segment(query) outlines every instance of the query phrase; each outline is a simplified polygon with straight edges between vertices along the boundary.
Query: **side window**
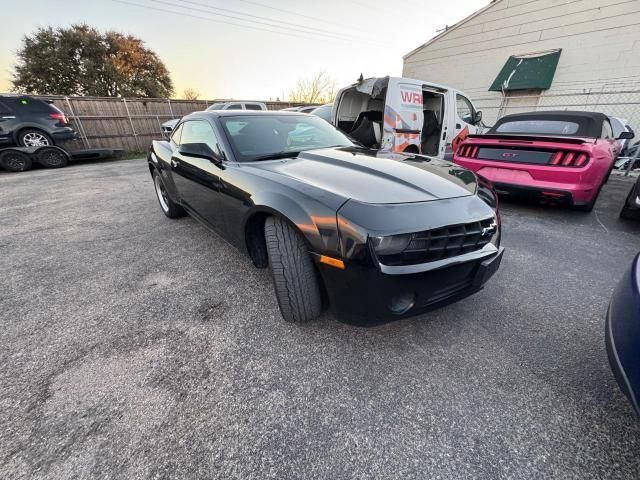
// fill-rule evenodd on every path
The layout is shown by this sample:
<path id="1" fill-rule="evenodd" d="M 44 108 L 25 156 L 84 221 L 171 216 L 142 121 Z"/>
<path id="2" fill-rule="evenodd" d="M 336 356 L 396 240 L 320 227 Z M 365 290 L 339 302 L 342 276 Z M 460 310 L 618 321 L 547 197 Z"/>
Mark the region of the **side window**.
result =
<path id="1" fill-rule="evenodd" d="M 205 120 L 185 121 L 180 141 L 181 141 L 181 145 L 196 143 L 203 143 L 208 145 L 213 152 L 220 153 L 220 150 L 217 137 L 211 125 Z"/>
<path id="2" fill-rule="evenodd" d="M 227 110 L 242 110 L 242 105 L 238 103 L 234 103 L 229 105 L 224 109 Z"/>
<path id="3" fill-rule="evenodd" d="M 4 103 L 2 102 L 0 102 L 0 114 L 9 114 L 13 113 L 12 109 Z"/>
<path id="4" fill-rule="evenodd" d="M 256 104 L 249 103 L 245 103 L 245 108 L 248 110 L 262 110 L 262 108 L 260 105 Z"/>
<path id="5" fill-rule="evenodd" d="M 603 122 L 602 134 L 601 137 L 607 139 L 609 139 L 614 138 L 613 131 L 610 123 L 608 119 L 605 119 Z"/>
<path id="6" fill-rule="evenodd" d="M 469 99 L 462 95 L 456 93 L 456 109 L 458 118 L 469 124 L 473 124 L 474 110 L 472 105 Z"/>
<path id="7" fill-rule="evenodd" d="M 180 145 L 181 136 L 184 124 L 180 124 L 173 132 L 170 138 L 171 143 L 174 147 Z"/>

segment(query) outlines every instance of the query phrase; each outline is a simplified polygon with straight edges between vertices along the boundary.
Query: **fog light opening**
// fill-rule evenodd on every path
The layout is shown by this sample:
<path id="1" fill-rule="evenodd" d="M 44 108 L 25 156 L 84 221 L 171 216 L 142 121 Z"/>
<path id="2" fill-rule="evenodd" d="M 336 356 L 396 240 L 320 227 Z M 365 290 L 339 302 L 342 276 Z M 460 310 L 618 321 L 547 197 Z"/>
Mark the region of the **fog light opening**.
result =
<path id="1" fill-rule="evenodd" d="M 406 292 L 400 294 L 393 297 L 389 305 L 391 312 L 397 315 L 403 314 L 407 312 L 414 307 L 415 303 L 415 294 L 411 292 Z"/>

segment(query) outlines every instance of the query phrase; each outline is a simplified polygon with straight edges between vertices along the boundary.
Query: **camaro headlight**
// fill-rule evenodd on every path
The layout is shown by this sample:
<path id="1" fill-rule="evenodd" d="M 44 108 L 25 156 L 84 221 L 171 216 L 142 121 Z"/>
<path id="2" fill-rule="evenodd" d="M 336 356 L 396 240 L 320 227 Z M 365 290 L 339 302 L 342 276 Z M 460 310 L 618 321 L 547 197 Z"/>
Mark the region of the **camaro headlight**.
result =
<path id="1" fill-rule="evenodd" d="M 371 237 L 373 247 L 376 254 L 381 255 L 391 255 L 401 253 L 410 243 L 412 236 L 411 234 L 399 234 L 401 235 L 381 236 L 377 236 Z"/>

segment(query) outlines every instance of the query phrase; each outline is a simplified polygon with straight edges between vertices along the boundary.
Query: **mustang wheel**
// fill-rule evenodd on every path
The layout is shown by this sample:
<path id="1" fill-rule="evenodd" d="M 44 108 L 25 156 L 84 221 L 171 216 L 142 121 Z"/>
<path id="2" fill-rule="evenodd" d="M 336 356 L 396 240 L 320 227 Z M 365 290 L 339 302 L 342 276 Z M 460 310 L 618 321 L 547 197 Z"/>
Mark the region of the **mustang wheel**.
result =
<path id="1" fill-rule="evenodd" d="M 154 171 L 153 176 L 155 190 L 159 203 L 164 214 L 169 218 L 178 218 L 184 216 L 186 213 L 183 208 L 172 201 L 168 194 L 162 179 L 157 171 Z"/>
<path id="2" fill-rule="evenodd" d="M 18 172 L 25 171 L 31 169 L 32 163 L 30 157 L 26 153 L 14 150 L 8 150 L 0 154 L 0 166 L 6 170 L 12 172 Z"/>
<path id="3" fill-rule="evenodd" d="M 322 308 L 322 302 L 318 279 L 313 262 L 306 245 L 300 234 L 291 226 L 282 219 L 275 217 L 269 217 L 265 223 L 265 235 L 270 267 L 276 294 L 283 319 L 289 322 L 303 322 L 311 320 L 319 316 Z"/>
<path id="4" fill-rule="evenodd" d="M 47 168 L 62 168 L 66 166 L 68 162 L 67 157 L 65 153 L 53 147 L 39 149 L 37 155 L 37 159 L 41 165 Z"/>
<path id="5" fill-rule="evenodd" d="M 50 136 L 44 132 L 34 129 L 27 129 L 20 132 L 18 136 L 18 144 L 22 146 L 31 147 L 35 147 L 52 145 L 54 144 Z"/>

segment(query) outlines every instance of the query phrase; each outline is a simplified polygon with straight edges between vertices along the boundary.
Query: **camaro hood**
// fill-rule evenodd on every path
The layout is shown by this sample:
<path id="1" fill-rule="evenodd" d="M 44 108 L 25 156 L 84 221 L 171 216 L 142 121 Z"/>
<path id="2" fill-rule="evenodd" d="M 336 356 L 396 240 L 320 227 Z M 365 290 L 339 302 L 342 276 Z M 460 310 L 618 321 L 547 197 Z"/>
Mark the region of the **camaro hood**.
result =
<path id="1" fill-rule="evenodd" d="M 472 172 L 451 163 L 422 156 L 383 153 L 371 150 L 352 147 L 339 147 L 301 152 L 297 158 L 274 161 L 255 162 L 253 167 L 279 174 L 350 199 L 365 203 L 387 204 L 420 202 L 466 196 L 475 193 L 477 179 Z"/>

